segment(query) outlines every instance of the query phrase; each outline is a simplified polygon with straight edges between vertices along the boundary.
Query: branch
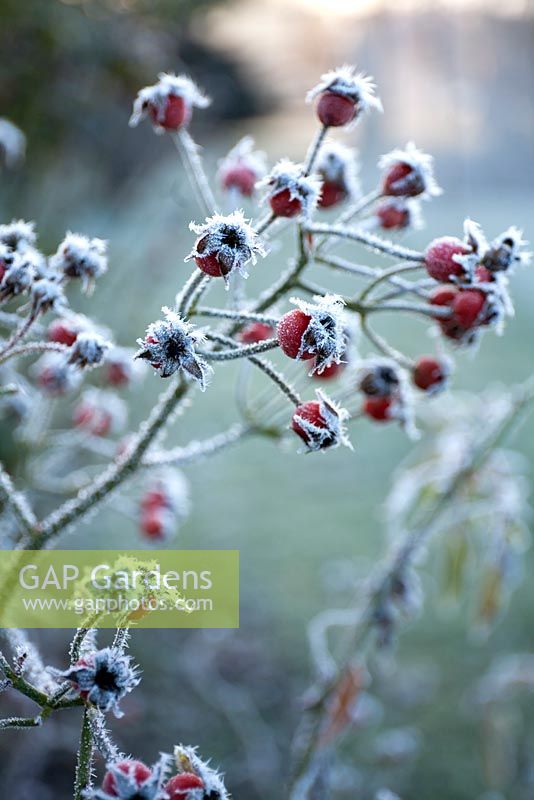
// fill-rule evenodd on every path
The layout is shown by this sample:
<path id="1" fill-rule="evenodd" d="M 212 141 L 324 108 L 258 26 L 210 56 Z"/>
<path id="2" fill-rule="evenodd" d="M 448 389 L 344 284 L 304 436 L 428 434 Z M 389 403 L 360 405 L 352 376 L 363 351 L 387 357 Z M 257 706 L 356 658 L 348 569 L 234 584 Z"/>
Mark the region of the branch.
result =
<path id="1" fill-rule="evenodd" d="M 381 238 L 375 235 L 356 230 L 335 225 L 315 224 L 311 224 L 305 227 L 306 232 L 314 234 L 323 234 L 328 236 L 344 238 L 360 243 L 367 247 L 373 251 L 384 255 L 411 261 L 423 263 L 425 258 L 424 253 L 396 245 Z"/>
<path id="2" fill-rule="evenodd" d="M 35 525 L 37 520 L 29 504 L 23 494 L 19 493 L 15 488 L 9 475 L 0 462 L 0 500 L 8 507 L 9 507 L 25 533 L 30 533 Z"/>
<path id="3" fill-rule="evenodd" d="M 217 211 L 217 204 L 206 175 L 200 155 L 199 147 L 192 138 L 186 128 L 182 128 L 172 135 L 172 139 L 181 157 L 185 169 L 187 173 L 193 188 L 197 190 L 197 199 L 207 217 Z"/>

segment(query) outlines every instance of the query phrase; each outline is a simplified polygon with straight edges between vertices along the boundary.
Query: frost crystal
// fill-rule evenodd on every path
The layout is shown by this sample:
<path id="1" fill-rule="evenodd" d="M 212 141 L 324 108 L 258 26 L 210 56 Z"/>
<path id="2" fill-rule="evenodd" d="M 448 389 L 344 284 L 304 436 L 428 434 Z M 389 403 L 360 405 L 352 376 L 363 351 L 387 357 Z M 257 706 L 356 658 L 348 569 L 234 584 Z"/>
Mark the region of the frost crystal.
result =
<path id="1" fill-rule="evenodd" d="M 44 313 L 50 309 L 58 314 L 65 313 L 67 306 L 67 302 L 61 284 L 52 280 L 42 279 L 34 282 L 31 293 L 34 314 Z"/>
<path id="2" fill-rule="evenodd" d="M 411 168 L 411 172 L 395 181 L 393 187 L 399 195 L 406 188 L 406 194 L 413 194 L 417 193 L 411 190 L 416 186 L 418 195 L 425 199 L 439 195 L 443 192 L 435 180 L 433 165 L 433 157 L 419 150 L 413 142 L 409 142 L 404 150 L 396 149 L 382 156 L 378 163 L 379 168 L 387 172 L 392 168 L 398 165 L 406 165 Z"/>
<path id="3" fill-rule="evenodd" d="M 359 110 L 366 112 L 372 109 L 383 111 L 382 103 L 375 93 L 375 85 L 372 78 L 356 71 L 355 66 L 345 65 L 337 69 L 327 72 L 321 77 L 321 81 L 308 93 L 306 98 L 307 102 L 311 102 L 318 96 L 325 92 L 331 92 L 350 99 L 357 105 Z"/>
<path id="4" fill-rule="evenodd" d="M 50 258 L 50 268 L 69 278 L 80 278 L 85 291 L 92 290 L 95 280 L 107 271 L 107 242 L 97 238 L 90 239 L 84 235 L 68 232 L 55 255 Z"/>
<path id="5" fill-rule="evenodd" d="M 265 257 L 266 252 L 256 233 L 244 216 L 242 211 L 238 210 L 227 216 L 217 214 L 206 219 L 205 224 L 190 223 L 189 228 L 199 236 L 194 248 L 184 261 L 215 256 L 221 267 L 221 272 L 226 282 L 231 273 L 237 269 L 244 277 L 249 277 L 245 266 L 251 261 L 255 265 L 258 255 Z"/>
<path id="6" fill-rule="evenodd" d="M 0 224 L 0 243 L 4 244 L 12 250 L 19 250 L 23 249 L 27 246 L 34 246 L 37 238 L 35 231 L 35 223 L 22 220 L 13 220 L 10 224 Z"/>
<path id="7" fill-rule="evenodd" d="M 177 76 L 170 73 L 160 73 L 156 84 L 144 88 L 140 90 L 134 102 L 133 111 L 129 123 L 130 127 L 135 127 L 152 112 L 154 113 L 154 126 L 159 133 L 163 130 L 161 124 L 164 120 L 168 97 L 182 97 L 187 107 L 206 108 L 211 102 L 191 79 L 184 75 Z"/>
<path id="8" fill-rule="evenodd" d="M 85 699 L 103 712 L 113 711 L 116 717 L 121 717 L 122 713 L 118 707 L 119 701 L 136 687 L 140 681 L 137 667 L 131 667 L 131 656 L 126 656 L 111 648 L 104 648 L 85 657 L 68 669 L 62 672 L 53 670 L 56 677 L 62 678 L 71 682 L 78 693 Z"/>
<path id="9" fill-rule="evenodd" d="M 199 383 L 202 391 L 206 388 L 207 377 L 211 370 L 210 366 L 202 359 L 198 357 L 195 351 L 195 345 L 204 343 L 204 336 L 200 331 L 194 330 L 193 326 L 167 307 L 162 308 L 166 319 L 156 321 L 148 326 L 145 338 L 137 340 L 140 348 L 135 357 L 147 360 L 159 373 L 161 377 L 166 378 L 171 376 L 179 369 L 184 370 Z"/>
<path id="10" fill-rule="evenodd" d="M 109 793 L 101 788 L 87 790 L 84 796 L 89 800 L 167 800 L 168 795 L 164 790 L 164 784 L 168 775 L 171 762 L 171 756 L 162 753 L 158 762 L 151 767 L 149 777 L 140 783 L 135 774 L 136 762 L 131 761 L 132 768 L 125 771 L 117 765 L 126 763 L 123 761 L 105 765 L 108 773 L 113 776 L 113 793 Z"/>
<path id="11" fill-rule="evenodd" d="M 286 159 L 282 159 L 263 180 L 259 182 L 258 187 L 268 187 L 268 197 L 272 197 L 284 191 L 289 191 L 289 200 L 299 200 L 302 207 L 301 215 L 307 219 L 316 207 L 319 199 L 322 182 L 317 175 L 304 176 L 302 165 L 294 163 Z"/>
<path id="12" fill-rule="evenodd" d="M 348 411 L 338 406 L 320 390 L 316 390 L 316 394 L 319 405 L 320 424 L 319 424 L 298 411 L 304 407 L 299 407 L 293 418 L 294 422 L 303 432 L 308 453 L 337 447 L 341 444 L 353 449 L 348 437 L 344 423 L 350 416 Z"/>
<path id="13" fill-rule="evenodd" d="M 229 800 L 229 795 L 224 784 L 223 778 L 220 773 L 211 767 L 197 755 L 197 748 L 189 746 L 177 745 L 174 749 L 174 756 L 176 765 L 179 772 L 191 773 L 195 774 L 201 779 L 204 784 L 204 797 L 216 800 Z"/>
<path id="14" fill-rule="evenodd" d="M 523 248 L 528 244 L 522 237 L 522 231 L 514 226 L 512 226 L 496 238 L 486 249 L 481 259 L 480 263 L 492 273 L 509 272 L 516 265 L 521 265 L 528 264 L 531 259 L 531 253 L 524 251 Z"/>
<path id="15" fill-rule="evenodd" d="M 340 297 L 335 295 L 327 295 L 323 297 L 314 295 L 314 303 L 309 303 L 298 298 L 292 298 L 289 300 L 311 319 L 302 337 L 298 353 L 296 359 L 302 359 L 305 353 L 310 352 L 315 354 L 314 366 L 310 374 L 316 373 L 320 374 L 331 365 L 341 363 L 345 354 L 347 345 L 346 326 L 343 310 L 344 303 Z"/>
<path id="16" fill-rule="evenodd" d="M 18 127 L 8 120 L 4 118 L 0 118 L 0 150 L 3 154 L 5 163 L 8 168 L 12 168 L 24 160 L 26 145 L 26 138 L 24 134 Z"/>
<path id="17" fill-rule="evenodd" d="M 32 263 L 26 259 L 24 255 L 16 252 L 10 254 L 6 257 L 4 262 L 7 266 L 0 283 L 0 301 L 26 293 L 30 290 L 35 278 L 35 273 Z"/>
<path id="18" fill-rule="evenodd" d="M 82 368 L 96 366 L 102 362 L 107 351 L 111 345 L 100 334 L 92 332 L 81 332 L 77 337 L 70 349 L 69 363 Z"/>
<path id="19" fill-rule="evenodd" d="M 359 194 L 359 185 L 357 177 L 358 167 L 356 152 L 355 150 L 337 142 L 328 142 L 321 148 L 316 166 L 317 171 L 324 180 L 335 184 L 341 188 L 349 197 L 353 197 Z"/>

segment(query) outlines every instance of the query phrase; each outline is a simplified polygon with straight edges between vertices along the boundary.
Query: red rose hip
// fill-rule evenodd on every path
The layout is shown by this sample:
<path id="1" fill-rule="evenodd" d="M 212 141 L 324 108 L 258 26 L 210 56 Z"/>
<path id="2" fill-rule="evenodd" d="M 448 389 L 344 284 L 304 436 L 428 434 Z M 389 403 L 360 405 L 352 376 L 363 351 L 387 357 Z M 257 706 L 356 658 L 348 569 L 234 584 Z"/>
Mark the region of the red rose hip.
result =
<path id="1" fill-rule="evenodd" d="M 320 121 L 325 127 L 339 127 L 348 124 L 355 118 L 357 111 L 357 104 L 351 99 L 331 91 L 327 91 L 320 95 L 317 105 L 317 114 Z"/>
<path id="2" fill-rule="evenodd" d="M 444 282 L 450 281 L 454 277 L 462 277 L 465 273 L 464 267 L 454 259 L 454 256 L 468 255 L 472 251 L 461 240 L 455 237 L 445 236 L 431 242 L 425 253 L 425 264 L 428 274 L 437 281 Z"/>
<path id="3" fill-rule="evenodd" d="M 449 369 L 447 364 L 433 356 L 421 356 L 416 363 L 413 372 L 413 381 L 416 386 L 423 391 L 436 390 L 443 388 L 447 380 L 449 373 Z"/>
<path id="4" fill-rule="evenodd" d="M 118 770 L 126 775 L 130 776 L 139 787 L 152 776 L 152 772 L 143 762 L 132 760 L 123 760 L 114 764 L 114 769 Z M 117 797 L 118 794 L 115 777 L 111 771 L 107 771 L 105 775 L 102 784 L 102 790 L 113 797 Z"/>
<path id="5" fill-rule="evenodd" d="M 182 773 L 171 778 L 164 787 L 167 794 L 170 800 L 188 800 L 190 792 L 196 789 L 204 789 L 204 783 L 200 777 L 192 773 Z"/>
<path id="6" fill-rule="evenodd" d="M 311 321 L 311 317 L 299 309 L 296 309 L 285 314 L 278 323 L 277 329 L 277 333 L 281 349 L 289 358 L 305 360 L 313 358 L 314 353 L 303 349 L 303 338 Z"/>

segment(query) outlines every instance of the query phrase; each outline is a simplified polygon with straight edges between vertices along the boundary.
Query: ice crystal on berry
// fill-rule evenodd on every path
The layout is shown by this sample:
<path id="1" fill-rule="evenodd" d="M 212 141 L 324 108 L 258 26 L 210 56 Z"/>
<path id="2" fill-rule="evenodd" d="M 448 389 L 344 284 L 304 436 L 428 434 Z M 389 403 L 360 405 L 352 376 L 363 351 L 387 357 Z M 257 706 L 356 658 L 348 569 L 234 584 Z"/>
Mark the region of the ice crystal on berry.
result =
<path id="1" fill-rule="evenodd" d="M 34 283 L 31 290 L 31 295 L 34 314 L 43 313 L 52 309 L 55 313 L 60 314 L 65 312 L 67 308 L 67 301 L 62 286 L 56 281 L 45 279 L 41 279 Z"/>
<path id="2" fill-rule="evenodd" d="M 413 142 L 409 142 L 404 149 L 395 149 L 379 158 L 378 166 L 384 171 L 386 184 L 385 189 L 386 194 L 390 193 L 395 196 L 405 196 L 409 197 L 418 196 L 425 199 L 442 194 L 442 190 L 437 183 L 434 174 L 433 157 L 419 150 Z"/>
<path id="3" fill-rule="evenodd" d="M 209 99 L 188 76 L 169 73 L 160 73 L 156 84 L 144 88 L 140 90 L 134 102 L 133 111 L 129 123 L 131 127 L 136 127 L 147 115 L 151 117 L 156 132 L 161 133 L 165 128 L 165 119 L 169 98 L 181 98 L 186 108 L 190 109 L 194 106 L 205 109 L 210 103 Z"/>
<path id="4" fill-rule="evenodd" d="M 256 183 L 264 177 L 267 171 L 266 153 L 254 149 L 256 144 L 251 136 L 245 136 L 236 144 L 220 162 L 218 173 L 219 180 L 225 190 L 236 189 L 242 194 L 248 196 L 252 195 Z"/>
<path id="5" fill-rule="evenodd" d="M 202 224 L 190 223 L 190 229 L 198 235 L 194 248 L 185 260 L 195 259 L 199 267 L 203 269 L 203 264 L 215 260 L 215 273 L 208 267 L 204 270 L 211 274 L 218 274 L 222 276 L 228 287 L 228 276 L 238 270 L 244 277 L 248 277 L 246 266 L 249 262 L 256 263 L 258 256 L 265 257 L 266 251 L 256 233 L 244 216 L 242 211 L 238 210 L 228 215 L 216 214 L 208 219 Z"/>
<path id="6" fill-rule="evenodd" d="M 229 800 L 229 796 L 224 783 L 222 775 L 199 756 L 196 747 L 186 746 L 180 744 L 174 747 L 174 756 L 177 769 L 181 772 L 193 773 L 201 779 L 204 785 L 204 791 L 203 798 L 211 800 Z"/>
<path id="7" fill-rule="evenodd" d="M 4 244 L 12 250 L 21 250 L 28 246 L 35 245 L 37 238 L 35 231 L 35 223 L 22 220 L 14 220 L 10 223 L 6 224 L 0 224 L 0 243 Z"/>
<path id="8" fill-rule="evenodd" d="M 106 353 L 111 346 L 100 334 L 88 331 L 79 333 L 76 339 L 70 350 L 69 363 L 83 368 L 94 367 L 102 363 Z"/>
<path id="9" fill-rule="evenodd" d="M 349 440 L 344 423 L 350 416 L 348 411 L 340 407 L 321 390 L 316 390 L 317 401 L 303 404 L 297 408 L 293 416 L 292 425 L 293 429 L 305 442 L 307 452 L 313 452 L 337 447 L 343 445 L 353 449 Z"/>
<path id="10" fill-rule="evenodd" d="M 140 348 L 134 357 L 146 360 L 158 371 L 161 377 L 166 378 L 172 376 L 178 369 L 182 369 L 199 383 L 201 390 L 206 388 L 207 378 L 212 368 L 201 358 L 195 352 L 196 345 L 204 343 L 204 336 L 189 323 L 167 307 L 163 307 L 165 318 L 150 324 L 148 328 L 144 339 L 137 339 Z"/>
<path id="11" fill-rule="evenodd" d="M 309 91 L 306 98 L 307 102 L 311 102 L 324 92 L 330 92 L 347 98 L 354 102 L 362 112 L 366 112 L 372 109 L 383 111 L 382 103 L 375 93 L 375 85 L 373 79 L 363 73 L 357 72 L 355 66 L 345 65 L 341 67 L 323 74 L 319 83 Z"/>
<path id="12" fill-rule="evenodd" d="M 316 373 L 320 374 L 333 364 L 341 363 L 345 355 L 347 346 L 346 321 L 344 313 L 344 302 L 338 295 L 325 295 L 324 297 L 318 296 L 313 297 L 314 302 L 310 303 L 295 297 L 289 300 L 309 318 L 309 323 L 301 339 L 297 359 L 302 359 L 305 353 L 313 353 L 315 357 L 313 367 L 310 374 Z"/>
<path id="13" fill-rule="evenodd" d="M 107 764 L 107 771 L 101 788 L 91 789 L 86 792 L 84 796 L 89 800 L 167 800 L 168 796 L 164 789 L 164 784 L 169 772 L 171 764 L 171 756 L 162 753 L 159 760 L 149 768 L 139 762 L 125 760 Z"/>
<path id="14" fill-rule="evenodd" d="M 89 703 L 95 706 L 105 713 L 112 710 L 117 717 L 123 716 L 118 706 L 120 701 L 137 686 L 140 681 L 137 667 L 132 666 L 132 659 L 111 648 L 104 648 L 86 656 L 68 669 L 64 671 L 54 671 L 57 677 L 70 681 L 76 691 Z"/>
<path id="15" fill-rule="evenodd" d="M 268 188 L 268 200 L 274 199 L 283 193 L 287 193 L 288 201 L 298 203 L 299 207 L 295 216 L 301 216 L 306 219 L 310 217 L 318 202 L 321 188 L 321 179 L 316 175 L 304 176 L 302 165 L 294 163 L 287 159 L 282 159 L 275 165 L 271 171 L 257 186 Z"/>

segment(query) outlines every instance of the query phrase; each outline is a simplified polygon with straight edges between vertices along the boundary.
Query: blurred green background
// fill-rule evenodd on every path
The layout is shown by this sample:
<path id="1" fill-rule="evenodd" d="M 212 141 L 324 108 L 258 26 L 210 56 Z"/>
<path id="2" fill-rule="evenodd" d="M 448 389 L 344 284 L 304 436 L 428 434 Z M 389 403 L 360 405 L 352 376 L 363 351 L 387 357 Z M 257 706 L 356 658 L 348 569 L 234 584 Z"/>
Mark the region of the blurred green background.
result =
<path id="1" fill-rule="evenodd" d="M 183 261 L 192 242 L 187 223 L 200 216 L 171 143 L 144 126 L 132 131 L 127 126 L 133 95 L 161 70 L 189 72 L 215 100 L 209 111 L 195 116 L 192 131 L 205 148 L 209 171 L 240 136 L 251 131 L 272 162 L 285 155 L 300 160 L 314 131 L 314 116 L 302 99 L 323 70 L 352 61 L 376 78 L 386 114 L 372 117 L 343 139 L 361 150 L 363 185 L 374 186 L 378 155 L 411 139 L 436 157 L 438 179 L 447 193 L 425 207 L 426 229 L 410 236 L 410 245 L 422 246 L 435 235 L 460 235 L 463 218 L 471 215 L 492 237 L 514 223 L 533 239 L 534 19 L 532 2 L 376 2 L 245 0 L 230 2 L 0 0 L 0 114 L 19 124 L 29 138 L 25 167 L 1 175 L 0 204 L 2 222 L 18 216 L 37 220 L 42 250 L 53 253 L 66 229 L 110 239 L 110 270 L 88 302 L 73 294 L 73 304 L 114 329 L 118 343 L 131 346 L 164 304 L 170 304 L 190 269 Z M 341 450 L 315 458 L 254 440 L 186 470 L 192 488 L 193 512 L 170 547 L 241 549 L 242 626 L 238 633 L 139 632 L 131 649 L 145 670 L 142 685 L 125 706 L 126 718 L 111 725 L 122 747 L 148 762 L 178 741 L 197 744 L 223 766 L 235 798 L 279 797 L 288 762 L 288 747 L 310 671 L 305 627 L 318 610 L 347 603 L 356 577 L 364 575 L 385 550 L 381 508 L 394 471 L 414 447 L 399 429 L 359 423 L 352 432 L 355 453 Z M 524 578 L 503 621 L 487 641 L 471 641 L 467 601 L 455 617 L 436 604 L 440 548 L 434 547 L 425 570 L 426 612 L 401 639 L 396 673 L 379 675 L 370 690 L 375 704 L 369 728 L 348 737 L 337 777 L 338 798 L 372 798 L 377 787 L 388 785 L 407 799 L 460 800 L 534 797 L 530 748 L 534 743 L 534 719 L 527 701 L 506 706 L 495 723 L 513 738 L 504 778 L 490 779 L 485 751 L 489 727 L 469 701 L 472 687 L 499 654 L 531 650 L 534 601 L 529 579 L 532 557 L 525 562 Z M 0 795 L 45 800 L 70 797 L 78 721 L 76 712 L 52 720 L 38 732 L 2 734 Z M 459 354 L 454 387 L 478 391 L 493 383 L 509 386 L 532 373 L 534 277 L 526 268 L 512 279 L 517 314 L 502 338 L 488 333 L 478 350 Z M 211 386 L 174 425 L 168 442 L 180 443 L 221 430 L 236 419 L 233 369 L 217 370 Z M 136 521 L 109 507 L 62 541 L 62 546 L 141 546 Z M 388 318 L 379 328 L 412 354 L 435 346 L 423 324 Z M 131 428 L 148 412 L 160 387 L 159 379 L 149 374 L 143 388 L 129 395 Z M 293 242 L 288 238 L 256 271 L 249 285 L 264 286 L 281 268 Z M 66 636 L 40 636 L 48 660 L 58 665 Z M 534 454 L 532 421 L 515 442 L 530 459 Z M 4 425 L 0 449 L 13 465 L 19 454 Z M 394 757 L 379 737 L 397 730 L 401 758 Z M 316 267 L 316 281 L 341 288 L 347 284 Z M 58 417 L 66 426 L 70 410 L 67 402 Z"/>

